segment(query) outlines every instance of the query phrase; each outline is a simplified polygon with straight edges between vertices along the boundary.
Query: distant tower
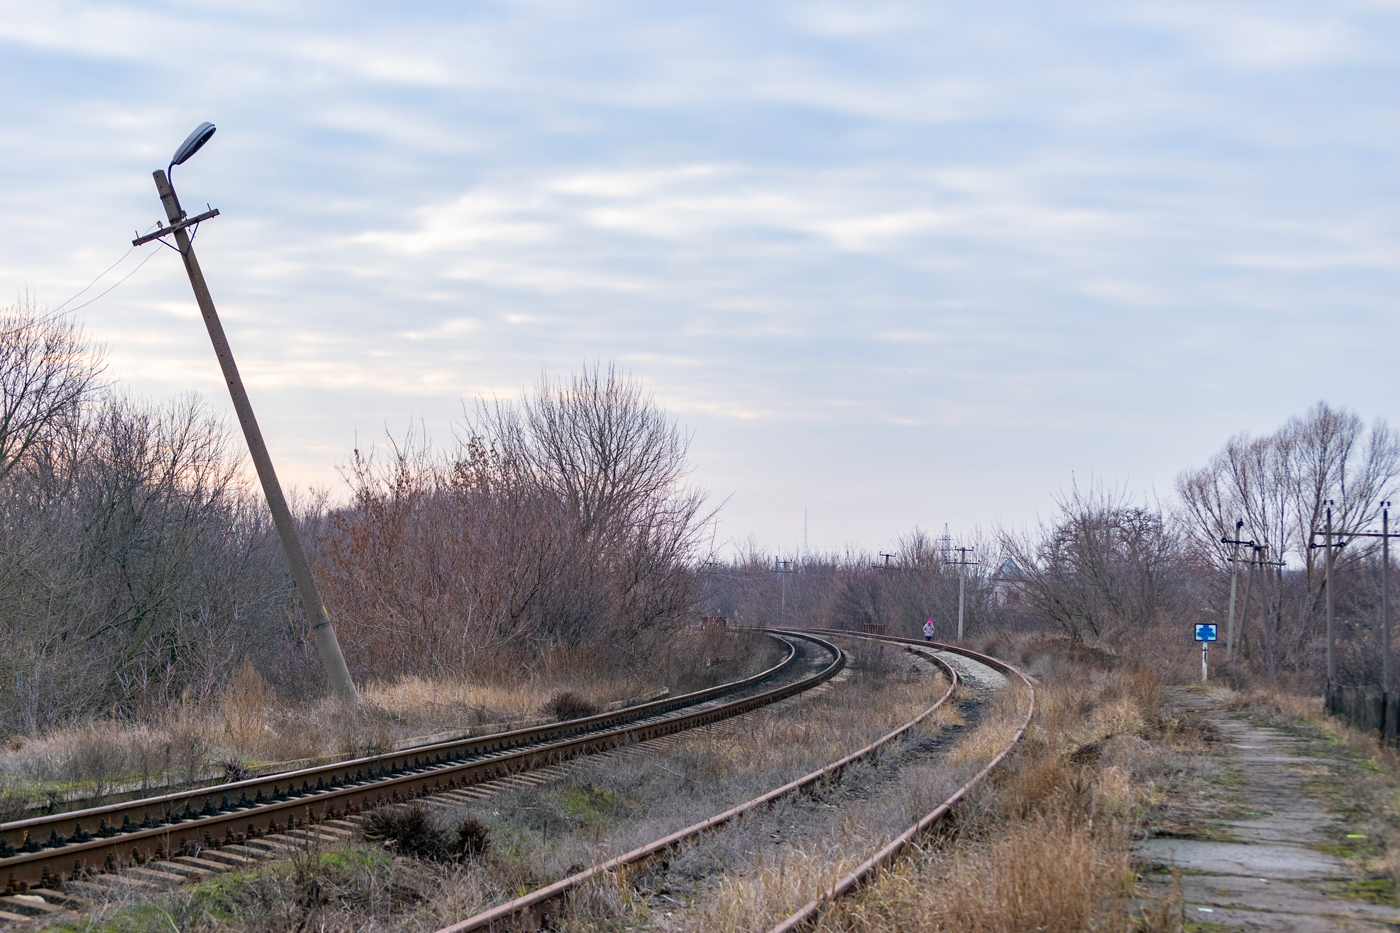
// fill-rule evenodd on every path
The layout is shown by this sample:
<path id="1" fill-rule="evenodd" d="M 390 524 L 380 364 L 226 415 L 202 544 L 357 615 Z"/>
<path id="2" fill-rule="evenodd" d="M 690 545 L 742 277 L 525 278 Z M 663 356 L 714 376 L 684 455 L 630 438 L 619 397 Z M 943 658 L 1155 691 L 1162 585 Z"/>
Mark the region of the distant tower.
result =
<path id="1" fill-rule="evenodd" d="M 804 544 L 803 548 L 802 561 L 804 565 L 808 562 L 809 557 L 808 542 L 808 511 L 804 508 Z"/>
<path id="2" fill-rule="evenodd" d="M 949 531 L 949 526 L 945 522 L 945 532 L 941 539 L 941 549 L 942 553 L 941 558 L 945 564 L 951 562 L 951 537 Z"/>

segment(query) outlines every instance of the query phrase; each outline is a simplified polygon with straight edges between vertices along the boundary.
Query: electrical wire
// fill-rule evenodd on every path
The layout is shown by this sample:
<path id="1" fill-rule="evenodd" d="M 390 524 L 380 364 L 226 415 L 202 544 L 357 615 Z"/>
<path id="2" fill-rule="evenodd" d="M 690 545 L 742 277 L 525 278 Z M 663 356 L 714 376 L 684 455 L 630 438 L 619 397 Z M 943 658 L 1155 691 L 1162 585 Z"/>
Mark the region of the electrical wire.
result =
<path id="1" fill-rule="evenodd" d="M 55 314 L 59 313 L 70 303 L 75 300 L 94 286 L 105 276 L 124 261 L 137 247 L 132 246 L 115 262 L 101 273 L 84 288 L 53 309 L 50 313 Z M 154 222 L 145 232 L 149 232 L 159 224 Z"/>
<path id="2" fill-rule="evenodd" d="M 73 311 L 86 307 L 112 291 L 123 283 L 143 267 L 158 251 L 160 247 L 155 247 L 150 251 L 134 269 L 121 279 L 105 290 L 91 299 L 71 309 Z"/>

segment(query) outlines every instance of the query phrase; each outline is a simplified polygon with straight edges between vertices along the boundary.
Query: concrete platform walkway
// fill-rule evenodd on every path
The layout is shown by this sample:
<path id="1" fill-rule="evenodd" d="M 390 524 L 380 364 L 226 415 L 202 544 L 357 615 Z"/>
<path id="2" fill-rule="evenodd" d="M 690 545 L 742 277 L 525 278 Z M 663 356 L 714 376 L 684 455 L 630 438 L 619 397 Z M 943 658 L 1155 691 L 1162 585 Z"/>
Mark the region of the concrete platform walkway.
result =
<path id="1" fill-rule="evenodd" d="M 1224 819 L 1218 802 L 1200 802 L 1197 838 L 1152 838 L 1135 844 L 1135 854 L 1147 885 L 1157 894 L 1166 894 L 1171 884 L 1170 868 L 1177 868 L 1189 930 L 1235 929 L 1321 933 L 1325 931 L 1393 931 L 1400 927 L 1400 909 L 1347 898 L 1347 887 L 1360 879 L 1355 861 L 1334 855 L 1347 830 L 1305 788 L 1309 781 L 1327 780 L 1337 766 L 1355 767 L 1354 763 L 1307 754 L 1307 742 L 1276 729 L 1256 726 L 1216 707 L 1211 698 L 1183 692 L 1177 699 L 1214 724 L 1223 733 L 1228 755 L 1230 805 Z M 1175 806 L 1190 813 L 1191 800 L 1175 800 Z"/>

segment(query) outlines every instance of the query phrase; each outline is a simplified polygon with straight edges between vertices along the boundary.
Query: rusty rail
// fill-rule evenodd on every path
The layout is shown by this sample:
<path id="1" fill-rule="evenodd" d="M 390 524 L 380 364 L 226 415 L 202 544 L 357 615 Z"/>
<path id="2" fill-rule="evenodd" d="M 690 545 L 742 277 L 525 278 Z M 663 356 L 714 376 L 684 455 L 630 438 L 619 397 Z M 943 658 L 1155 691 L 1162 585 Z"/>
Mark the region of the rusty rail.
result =
<path id="1" fill-rule="evenodd" d="M 662 854 L 727 824 L 756 808 L 768 806 L 780 799 L 795 793 L 809 790 L 836 778 L 851 764 L 874 756 L 885 746 L 920 724 L 951 697 L 959 681 L 958 673 L 943 660 L 913 645 L 910 650 L 939 666 L 946 674 L 950 685 L 941 697 L 918 716 L 850 755 L 731 809 L 506 903 L 442 929 L 437 933 L 460 933 L 548 928 L 554 920 L 548 909 L 552 904 L 588 882 L 607 874 L 634 869 Z M 802 635 L 806 633 L 782 630 L 781 634 Z"/>
<path id="2" fill-rule="evenodd" d="M 1023 671 L 995 658 L 956 646 L 933 643 L 941 650 L 953 652 L 973 659 L 1004 674 L 1019 676 L 1029 691 L 1028 708 L 1011 742 L 982 769 L 941 804 L 816 898 L 806 904 L 784 921 L 770 929 L 767 933 L 796 933 L 814 926 L 821 912 L 835 900 L 855 893 L 876 877 L 877 873 L 893 864 L 915 841 L 935 828 L 951 810 L 958 803 L 1002 761 L 1020 741 L 1035 712 L 1035 694 L 1033 681 Z M 906 646 L 931 643 L 880 635 L 857 636 Z M 829 635 L 842 634 L 834 630 L 813 630 Z"/>
<path id="3" fill-rule="evenodd" d="M 419 797 L 722 720 L 805 691 L 835 676 L 845 665 L 844 652 L 819 637 L 800 633 L 783 633 L 813 643 L 832 654 L 832 663 L 805 678 L 726 704 L 657 719 L 677 709 L 704 703 L 721 695 L 755 685 L 786 670 L 797 657 L 796 645 L 789 641 L 789 654 L 778 664 L 746 679 L 624 710 L 546 726 L 451 742 L 146 799 L 0 825 L 0 863 L 0 878 L 27 885 L 60 883 L 66 875 L 122 867 L 165 856 L 185 846 L 243 839 L 357 813 L 380 803 Z M 71 837 L 57 832 L 70 824 L 74 827 Z"/>

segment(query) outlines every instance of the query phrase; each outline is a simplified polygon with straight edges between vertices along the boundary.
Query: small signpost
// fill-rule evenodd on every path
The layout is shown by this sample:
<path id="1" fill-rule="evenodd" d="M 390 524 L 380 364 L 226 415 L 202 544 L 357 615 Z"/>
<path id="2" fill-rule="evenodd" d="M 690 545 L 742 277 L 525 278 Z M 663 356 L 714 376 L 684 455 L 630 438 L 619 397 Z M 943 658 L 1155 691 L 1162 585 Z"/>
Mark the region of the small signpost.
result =
<path id="1" fill-rule="evenodd" d="M 1195 640 L 1202 644 L 1202 683 L 1206 682 L 1208 675 L 1208 654 L 1209 644 L 1217 640 L 1217 625 L 1213 623 L 1199 623 L 1194 625 L 1195 633 Z"/>

